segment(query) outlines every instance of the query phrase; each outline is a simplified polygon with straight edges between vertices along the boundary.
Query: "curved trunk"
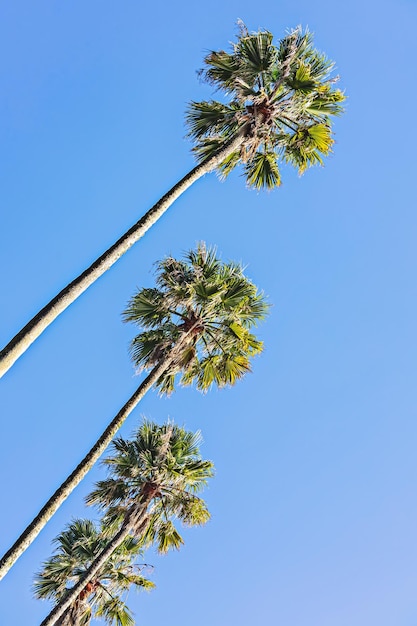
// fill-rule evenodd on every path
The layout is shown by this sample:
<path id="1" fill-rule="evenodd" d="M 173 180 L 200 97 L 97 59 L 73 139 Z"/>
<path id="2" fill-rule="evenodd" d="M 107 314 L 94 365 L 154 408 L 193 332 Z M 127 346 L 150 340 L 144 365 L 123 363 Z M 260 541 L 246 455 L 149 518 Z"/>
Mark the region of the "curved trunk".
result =
<path id="1" fill-rule="evenodd" d="M 145 498 L 139 511 L 137 509 L 131 512 L 123 524 L 118 532 L 92 563 L 81 580 L 71 589 L 42 622 L 40 626 L 53 626 L 59 619 L 77 599 L 86 587 L 95 577 L 107 560 L 112 554 L 123 542 L 129 534 L 135 525 L 135 534 L 142 534 L 146 529 L 149 520 L 147 513 L 148 506 L 153 497 L 151 493 Z"/>
<path id="2" fill-rule="evenodd" d="M 114 244 L 80 275 L 70 283 L 29 321 L 23 328 L 5 347 L 0 353 L 0 379 L 14 363 L 28 348 L 35 340 L 54 320 L 59 315 L 105 272 L 137 241 L 144 235 L 147 231 L 164 213 L 183 192 L 202 176 L 216 168 L 224 159 L 241 145 L 247 128 L 243 127 L 240 133 L 225 144 L 223 148 L 194 168 L 165 194 L 155 205 Z"/>
<path id="3" fill-rule="evenodd" d="M 13 545 L 5 554 L 0 561 L 0 580 L 3 578 L 19 557 L 29 546 L 60 506 L 84 477 L 103 453 L 125 420 L 147 392 L 159 378 L 170 366 L 175 358 L 175 349 L 168 358 L 154 368 L 115 417 L 89 452 L 70 475 L 55 492 L 33 520 Z"/>

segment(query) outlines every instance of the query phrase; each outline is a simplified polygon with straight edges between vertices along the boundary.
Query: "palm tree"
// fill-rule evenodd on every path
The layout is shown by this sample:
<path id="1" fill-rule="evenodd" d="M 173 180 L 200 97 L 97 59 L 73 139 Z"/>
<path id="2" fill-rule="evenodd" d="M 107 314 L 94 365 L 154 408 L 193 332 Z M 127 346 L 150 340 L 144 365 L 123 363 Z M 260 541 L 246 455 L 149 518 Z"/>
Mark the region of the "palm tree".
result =
<path id="1" fill-rule="evenodd" d="M 242 142 L 219 164 L 220 175 L 227 176 L 238 164 L 243 164 L 245 178 L 248 186 L 258 189 L 276 187 L 282 183 L 278 163 L 282 161 L 296 167 L 301 175 L 310 166 L 323 163 L 323 157 L 328 155 L 334 142 L 332 138 L 331 116 L 341 114 L 344 94 L 333 86 L 339 77 L 331 78 L 334 64 L 314 48 L 310 31 L 303 33 L 300 28 L 294 30 L 274 46 L 272 33 L 266 31 L 250 34 L 244 25 L 240 22 L 240 35 L 231 52 L 210 52 L 204 59 L 206 67 L 200 73 L 203 79 L 229 97 L 229 103 L 214 101 L 192 102 L 187 113 L 189 133 L 196 143 L 194 150 L 200 159 L 210 158 L 229 140 L 242 132 Z"/>
<path id="2" fill-rule="evenodd" d="M 61 626 L 88 626 L 93 618 L 103 618 L 106 623 L 121 626 L 133 626 L 134 622 L 132 615 L 124 600 L 131 586 L 139 589 L 152 589 L 155 584 L 142 576 L 141 568 L 133 563 L 142 550 L 138 540 L 132 537 L 127 537 L 98 571 L 95 576 L 64 613 L 60 622 Z M 103 528 L 98 529 L 92 521 L 83 519 L 75 519 L 67 527 L 55 540 L 57 547 L 54 555 L 44 562 L 42 570 L 37 576 L 34 585 L 35 595 L 41 599 L 48 599 L 57 603 L 68 594 L 73 586 L 82 579 L 91 564 L 109 542 Z"/>
<path id="3" fill-rule="evenodd" d="M 103 523 L 110 529 L 118 529 L 78 582 L 68 591 L 40 626 L 52 626 L 70 607 L 75 605 L 86 589 L 90 590 L 97 575 L 131 534 L 142 546 L 155 542 L 160 552 L 166 552 L 170 547 L 179 548 L 183 540 L 175 527 L 173 520 L 178 519 L 188 526 L 205 524 L 210 516 L 204 501 L 197 496 L 213 473 L 213 463 L 202 459 L 199 449 L 201 437 L 199 432 L 194 434 L 170 423 L 160 426 L 151 422 L 144 422 L 138 430 L 133 440 L 117 439 L 113 445 L 114 455 L 104 461 L 110 470 L 108 479 L 98 482 L 97 487 L 86 500 L 90 504 L 97 504 L 104 513 Z"/>
<path id="4" fill-rule="evenodd" d="M 141 289 L 132 299 L 125 310 L 125 321 L 133 321 L 145 330 L 132 340 L 132 355 L 135 365 L 151 371 L 80 463 L 53 495 L 0 561 L 0 579 L 5 575 L 17 559 L 32 542 L 55 512 L 100 457 L 130 413 L 153 385 L 157 386 L 161 393 L 170 393 L 174 388 L 175 380 L 178 375 L 182 384 L 196 383 L 197 388 L 205 392 L 213 383 L 219 386 L 232 385 L 250 370 L 250 359 L 262 351 L 262 343 L 249 331 L 266 315 L 267 307 L 263 296 L 252 282 L 244 276 L 242 267 L 234 263 L 223 263 L 217 258 L 214 250 L 208 250 L 201 243 L 197 249 L 186 254 L 183 262 L 169 257 L 157 264 L 156 288 Z"/>
<path id="5" fill-rule="evenodd" d="M 173 392 L 177 373 L 181 374 L 180 382 L 184 385 L 195 383 L 199 390 L 206 391 L 214 382 L 219 386 L 232 385 L 250 369 L 250 358 L 261 352 L 263 345 L 249 330 L 264 317 L 268 309 L 263 294 L 259 293 L 255 285 L 244 276 L 242 266 L 233 262 L 223 263 L 217 258 L 215 248 L 208 249 L 201 242 L 196 249 L 188 252 L 183 261 L 168 257 L 157 265 L 156 288 L 139 290 L 130 301 L 124 313 L 124 320 L 138 325 L 143 331 L 134 338 L 131 344 L 131 355 L 135 366 L 148 370 L 170 356 L 179 344 L 178 355 L 157 381 L 157 386 L 162 393 Z"/>
<path id="6" fill-rule="evenodd" d="M 335 78 L 331 78 L 333 64 L 313 47 L 311 34 L 298 28 L 289 33 L 275 45 L 272 34 L 266 30 L 250 34 L 242 24 L 238 38 L 231 51 L 210 52 L 204 59 L 205 69 L 201 71 L 202 78 L 224 93 L 229 100 L 228 104 L 217 101 L 191 102 L 187 115 L 190 136 L 195 142 L 194 150 L 198 158 L 198 164 L 171 189 L 135 224 L 89 267 L 54 297 L 0 352 L 0 377 L 6 372 L 48 325 L 109 268 L 144 234 L 188 187 L 202 176 L 216 169 L 224 177 L 238 164 L 242 164 L 248 186 L 256 188 L 279 186 L 281 181 L 278 162 L 282 161 L 293 165 L 302 173 L 307 167 L 321 163 L 332 147 L 331 117 L 342 112 L 343 93 L 334 87 Z"/>

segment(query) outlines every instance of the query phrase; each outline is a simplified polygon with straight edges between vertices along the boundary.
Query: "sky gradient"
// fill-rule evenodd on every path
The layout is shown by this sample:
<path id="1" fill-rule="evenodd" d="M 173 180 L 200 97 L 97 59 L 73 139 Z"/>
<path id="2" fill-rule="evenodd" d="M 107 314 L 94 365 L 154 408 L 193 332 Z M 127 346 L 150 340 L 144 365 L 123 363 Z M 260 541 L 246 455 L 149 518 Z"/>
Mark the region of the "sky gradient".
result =
<path id="1" fill-rule="evenodd" d="M 129 361 L 128 344 L 135 330 L 121 321 L 121 311 L 137 287 L 153 286 L 153 263 L 168 254 L 178 256 L 201 240 L 216 246 L 223 259 L 243 262 L 247 274 L 267 295 L 272 312 L 259 329 L 266 351 L 254 361 L 253 372 L 233 388 L 201 394 L 191 388 L 179 389 L 169 400 L 150 393 L 123 427 L 122 434 L 128 437 L 143 415 L 160 423 L 168 418 L 204 434 L 203 455 L 213 460 L 217 473 L 205 494 L 213 518 L 206 527 L 185 531 L 185 548 L 161 558 L 148 554 L 157 590 L 128 598 L 138 624 L 185 626 L 276 624 L 300 626 L 415 626 L 417 619 L 417 525 L 416 278 L 415 125 L 409 120 L 416 98 L 415 74 L 417 3 L 407 0 L 341 3 L 221 1 L 139 5 L 135 0 L 72 2 L 0 2 L 0 282 L 1 286 L 0 343 L 2 347 L 53 296 L 109 246 L 194 164 L 183 120 L 187 101 L 209 99 L 213 94 L 196 76 L 206 50 L 225 48 L 236 34 L 236 19 L 242 18 L 250 30 L 265 27 L 278 38 L 300 23 L 315 33 L 315 45 L 335 61 L 348 97 L 345 115 L 335 121 L 336 145 L 324 168 L 311 169 L 301 178 L 284 166 L 282 188 L 267 194 L 247 190 L 238 172 L 222 183 L 211 173 L 185 193 L 149 233 L 48 329 L 0 382 L 1 448 L 0 551 L 4 553 L 140 383 Z M 36 626 L 48 612 L 48 603 L 34 600 L 31 588 L 34 573 L 51 553 L 51 541 L 72 517 L 94 515 L 82 502 L 103 469 L 96 467 L 57 513 L 40 536 L 0 584 L 0 626 Z"/>

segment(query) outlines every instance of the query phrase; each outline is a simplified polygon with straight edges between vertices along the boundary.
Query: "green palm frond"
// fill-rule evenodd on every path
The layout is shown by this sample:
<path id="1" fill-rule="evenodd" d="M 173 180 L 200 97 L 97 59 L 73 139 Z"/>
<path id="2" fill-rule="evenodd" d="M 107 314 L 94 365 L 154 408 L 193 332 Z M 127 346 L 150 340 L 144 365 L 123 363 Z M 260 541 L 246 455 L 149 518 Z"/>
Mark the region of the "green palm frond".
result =
<path id="1" fill-rule="evenodd" d="M 65 613 L 61 623 L 69 626 L 75 623 L 88 625 L 92 617 L 102 617 L 109 625 L 120 624 L 120 626 L 134 624 L 132 615 L 122 598 L 132 585 L 138 589 L 150 589 L 154 587 L 153 583 L 142 576 L 133 564 L 135 559 L 141 552 L 140 542 L 129 535 L 113 553 L 96 576 L 86 596 L 79 597 Z M 77 519 L 72 521 L 54 541 L 56 547 L 55 554 L 43 563 L 42 570 L 37 574 L 34 584 L 35 595 L 40 598 L 59 602 L 65 595 L 84 575 L 90 565 L 107 544 L 109 537 L 90 520 Z"/>
<path id="2" fill-rule="evenodd" d="M 124 494 L 125 499 L 130 497 L 131 490 L 139 491 L 143 484 L 152 480 L 152 472 L 157 468 L 160 472 L 164 468 L 169 472 L 174 472 L 174 477 L 183 476 L 188 485 L 192 477 L 192 483 L 205 482 L 212 472 L 212 464 L 201 459 L 199 448 L 201 441 L 201 433 L 192 433 L 175 425 L 170 424 L 159 426 L 149 421 L 144 421 L 135 434 L 134 439 L 128 440 L 118 437 L 112 443 L 113 455 L 102 461 L 109 471 L 110 477 L 98 484 L 97 493 L 101 494 L 106 499 L 105 503 L 106 507 L 110 501 L 114 504 L 118 504 L 121 500 L 120 493 Z M 164 439 L 169 434 L 169 447 L 162 460 L 159 458 Z M 119 490 L 115 486 L 119 481 L 123 483 L 123 488 Z"/>
<path id="3" fill-rule="evenodd" d="M 108 598 L 106 602 L 105 600 L 97 610 L 95 616 L 104 618 L 107 623 L 116 626 L 135 626 L 135 621 L 131 612 L 123 601 L 117 598 Z"/>
<path id="4" fill-rule="evenodd" d="M 200 391 L 207 392 L 214 383 L 221 388 L 225 386 L 234 384 L 247 373 L 251 371 L 250 364 L 248 357 L 243 354 L 223 353 L 209 356 L 200 361 L 198 367 L 190 368 L 188 372 L 183 376 L 181 381 L 183 385 L 195 384 Z"/>
<path id="5" fill-rule="evenodd" d="M 141 589 L 151 589 L 154 585 L 143 576 L 139 568 L 132 563 L 142 549 L 154 544 L 160 553 L 180 548 L 184 541 L 174 523 L 177 519 L 187 526 L 202 525 L 208 521 L 209 513 L 203 500 L 194 494 L 202 490 L 213 473 L 213 465 L 210 461 L 202 459 L 199 447 L 202 441 L 200 432 L 193 433 L 169 422 L 161 426 L 144 420 L 132 439 L 116 438 L 112 444 L 113 452 L 104 462 L 109 472 L 108 478 L 100 481 L 87 499 L 87 504 L 95 504 L 103 512 L 102 527 L 99 531 L 89 520 L 74 520 L 56 540 L 57 553 L 47 561 L 35 584 L 36 595 L 59 602 L 82 577 L 108 545 L 117 545 L 111 555 L 67 610 L 63 626 L 79 623 L 87 625 L 91 617 L 101 618 L 109 624 L 132 624 L 133 617 L 125 603 L 124 596 L 131 586 Z M 209 275 L 213 273 L 218 261 L 213 252 L 202 248 L 189 256 L 189 261 Z M 120 532 L 130 534 L 120 544 L 114 542 Z"/>
<path id="6" fill-rule="evenodd" d="M 173 393 L 175 389 L 176 372 L 171 374 L 168 372 L 163 375 L 157 382 L 156 384 L 161 395 L 169 395 Z"/>
<path id="7" fill-rule="evenodd" d="M 118 437 L 112 444 L 112 454 L 103 461 L 109 472 L 109 477 L 97 484 L 95 489 L 87 499 L 87 503 L 97 505 L 104 514 L 103 526 L 111 527 L 114 535 L 116 524 L 120 527 L 126 517 L 137 507 L 142 506 L 142 494 L 149 484 L 157 486 L 151 500 L 147 505 L 149 522 L 145 530 L 136 531 L 132 529 L 131 533 L 140 532 L 135 538 L 136 546 L 144 547 L 154 543 L 162 554 L 172 548 L 178 550 L 184 541 L 173 523 L 177 518 L 188 526 L 201 525 L 208 521 L 209 513 L 203 500 L 195 495 L 205 487 L 209 478 L 213 476 L 214 470 L 212 462 L 202 458 L 199 447 L 202 441 L 200 432 L 193 433 L 169 422 L 161 426 L 149 421 L 144 421 L 135 434 L 133 439 L 128 440 Z M 118 579 L 119 585 L 124 581 L 131 583 L 138 580 L 128 572 L 121 572 Z M 125 541 L 125 551 L 129 546 Z M 119 489 L 117 483 L 122 485 Z"/>
<path id="8" fill-rule="evenodd" d="M 118 503 L 124 501 L 128 496 L 128 488 L 124 483 L 116 479 L 112 480 L 108 479 L 106 480 L 98 481 L 96 484 L 96 488 L 87 496 L 86 501 L 88 505 L 103 503 L 105 507 L 110 503 Z M 106 460 L 107 463 L 110 462 Z"/>
<path id="9" fill-rule="evenodd" d="M 190 136 L 194 142 L 193 150 L 200 161 L 215 154 L 230 139 L 242 133 L 241 150 L 236 150 L 218 166 L 218 174 L 224 178 L 239 164 L 243 164 L 247 183 L 250 187 L 271 189 L 280 185 L 279 161 L 283 160 L 295 166 L 301 172 L 309 166 L 322 163 L 326 153 L 318 149 L 307 154 L 304 147 L 294 146 L 288 152 L 284 149 L 293 137 L 297 138 L 300 131 L 316 121 L 331 128 L 331 118 L 343 111 L 344 94 L 333 86 L 337 78 L 331 77 L 335 65 L 326 56 L 314 48 L 312 34 L 299 28 L 290 32 L 275 44 L 271 33 L 265 30 L 251 33 L 242 24 L 240 32 L 230 51 L 210 52 L 204 59 L 205 68 L 200 72 L 201 77 L 219 91 L 223 91 L 229 102 L 210 101 L 192 102 L 188 110 L 186 119 Z"/>
<path id="10" fill-rule="evenodd" d="M 300 129 L 290 140 L 285 149 L 285 160 L 297 166 L 301 175 L 310 166 L 318 164 L 323 165 L 322 155 L 328 155 L 334 142 L 332 137 L 330 128 L 323 124 L 315 124 L 310 126 Z"/>
<path id="11" fill-rule="evenodd" d="M 292 89 L 301 91 L 303 93 L 310 93 L 315 89 L 316 85 L 316 81 L 313 79 L 309 65 L 302 63 L 296 70 L 293 77 L 287 80 L 287 83 Z"/>
<path id="12" fill-rule="evenodd" d="M 184 543 L 183 539 L 175 527 L 172 521 L 165 522 L 158 523 L 156 534 L 154 541 L 158 550 L 162 554 L 168 553 L 167 552 L 172 549 L 179 550 Z"/>
<path id="13" fill-rule="evenodd" d="M 197 156 L 197 160 L 200 162 L 208 158 L 212 157 L 222 148 L 224 144 L 224 138 L 214 136 L 214 137 L 208 136 L 210 137 L 202 137 L 195 145 L 192 150 Z M 240 151 L 239 154 L 239 160 L 240 158 Z"/>
<path id="14" fill-rule="evenodd" d="M 234 78 L 239 68 L 238 60 L 234 54 L 230 54 L 222 50 L 217 52 L 213 51 L 211 52 L 205 57 L 204 62 L 208 69 L 203 69 L 199 71 L 199 74 L 205 82 L 207 82 L 216 88 L 233 91 Z"/>
<path id="15" fill-rule="evenodd" d="M 159 325 L 159 328 L 146 331 L 137 336 L 132 340 L 130 352 L 133 362 L 139 367 L 146 363 L 146 367 L 151 367 L 159 362 L 167 356 L 172 349 L 176 341 L 179 337 L 180 332 L 178 326 L 170 322 Z"/>
<path id="16" fill-rule="evenodd" d="M 307 103 L 305 111 L 313 116 L 321 118 L 325 120 L 331 115 L 337 116 L 341 114 L 344 110 L 341 104 L 344 101 L 345 97 L 342 91 L 338 90 L 334 90 L 333 92 L 326 92 L 326 88 L 317 91 L 311 101 Z"/>
<path id="17" fill-rule="evenodd" d="M 166 303 L 160 293 L 158 289 L 152 288 L 150 289 L 142 289 L 128 304 L 123 314 L 124 320 L 134 322 L 139 319 L 142 327 L 153 327 L 157 323 L 161 323 L 169 317 L 169 312 L 166 307 Z"/>
<path id="18" fill-rule="evenodd" d="M 210 514 L 206 505 L 202 499 L 196 497 L 192 497 L 182 503 L 178 515 L 179 519 L 186 525 L 189 526 L 204 525 L 210 520 Z"/>
<path id="19" fill-rule="evenodd" d="M 312 36 L 308 48 L 304 56 L 304 61 L 308 66 L 310 77 L 317 83 L 327 79 L 331 76 L 331 74 L 334 69 L 334 62 L 328 59 L 326 56 L 315 49 L 312 44 Z"/>
<path id="20" fill-rule="evenodd" d="M 221 360 L 220 364 L 220 368 L 222 372 L 222 377 L 226 384 L 232 385 L 243 376 L 250 371 L 250 366 L 249 361 L 247 357 L 243 355 L 225 355 Z"/>
<path id="21" fill-rule="evenodd" d="M 145 329 L 131 341 L 131 356 L 136 367 L 148 369 L 168 358 L 173 359 L 157 383 L 160 393 L 171 393 L 174 389 L 177 378 L 186 385 L 195 380 L 199 389 L 206 390 L 213 384 L 221 386 L 235 382 L 251 368 L 224 367 L 224 363 L 239 356 L 238 361 L 247 364 L 250 358 L 261 351 L 262 345 L 248 330 L 264 318 L 268 309 L 264 296 L 244 274 L 240 264 L 221 262 L 214 248 L 207 248 L 202 242 L 197 248 L 186 253 L 181 261 L 168 257 L 157 264 L 157 288 L 140 290 L 130 301 L 124 315 L 125 320 L 132 321 Z M 239 334 L 231 331 L 233 323 L 247 331 Z M 268 183 L 273 175 L 272 165 L 269 175 L 264 165 L 263 171 Z M 158 316 L 153 309 L 152 303 L 157 303 L 158 310 L 164 313 Z M 201 367 L 201 376 L 197 373 Z"/>
<path id="22" fill-rule="evenodd" d="M 253 158 L 249 162 L 245 164 L 245 174 L 248 186 L 259 190 L 263 188 L 271 189 L 280 185 L 281 183 L 281 178 L 277 162 L 275 153 L 267 152 L 257 152 Z"/>
<path id="23" fill-rule="evenodd" d="M 269 32 L 265 31 L 261 31 L 255 34 L 248 34 L 241 36 L 235 49 L 239 62 L 239 73 L 242 74 L 245 81 L 254 88 L 263 89 L 265 84 L 270 78 L 270 73 L 277 61 L 277 49 L 272 45 L 273 35 Z M 235 81 L 242 77 L 237 75 Z"/>
<path id="24" fill-rule="evenodd" d="M 191 102 L 186 113 L 186 122 L 189 129 L 189 135 L 197 139 L 199 139 L 214 133 L 227 133 L 231 134 L 239 129 L 238 117 L 235 115 L 241 110 L 245 110 L 236 103 L 232 103 L 227 105 L 211 100 L 213 101 Z"/>
<path id="25" fill-rule="evenodd" d="M 240 160 L 240 151 L 236 151 L 229 154 L 228 157 L 221 162 L 218 168 L 218 173 L 221 179 L 225 179 L 239 164 Z"/>
<path id="26" fill-rule="evenodd" d="M 246 353 L 247 352 L 251 355 L 257 354 L 261 352 L 263 348 L 263 343 L 259 340 L 243 326 L 239 325 L 238 323 L 232 322 L 229 327 L 232 334 L 238 338 L 244 347 Z"/>

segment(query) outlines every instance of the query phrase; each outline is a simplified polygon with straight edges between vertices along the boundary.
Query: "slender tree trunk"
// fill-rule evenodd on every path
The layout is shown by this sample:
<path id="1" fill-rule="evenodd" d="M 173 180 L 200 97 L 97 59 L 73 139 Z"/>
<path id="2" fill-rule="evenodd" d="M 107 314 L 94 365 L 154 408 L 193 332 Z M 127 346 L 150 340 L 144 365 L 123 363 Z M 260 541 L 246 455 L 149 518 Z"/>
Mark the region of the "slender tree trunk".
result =
<path id="1" fill-rule="evenodd" d="M 54 608 L 43 621 L 40 626 L 51 626 L 59 620 L 89 583 L 94 579 L 107 560 L 112 554 L 123 542 L 135 526 L 135 535 L 141 535 L 146 529 L 149 522 L 149 518 L 147 514 L 148 506 L 153 496 L 148 496 L 143 502 L 139 511 L 135 508 L 128 516 L 118 532 L 91 564 L 83 577 L 64 597 Z"/>
<path id="2" fill-rule="evenodd" d="M 214 155 L 206 159 L 194 168 L 165 194 L 152 208 L 102 255 L 80 275 L 55 296 L 48 304 L 39 311 L 5 347 L 0 353 L 0 379 L 14 363 L 55 319 L 62 312 L 105 272 L 137 241 L 144 235 L 147 231 L 164 213 L 183 192 L 202 176 L 216 168 L 228 155 L 237 150 L 242 143 L 247 130 L 244 126 L 239 134 L 235 136 L 221 149 Z"/>
<path id="3" fill-rule="evenodd" d="M 16 561 L 31 544 L 49 520 L 73 490 L 77 486 L 103 453 L 125 420 L 147 392 L 174 361 L 176 353 L 174 348 L 170 356 L 154 368 L 115 417 L 89 452 L 70 475 L 55 492 L 13 545 L 5 554 L 0 561 L 0 580 L 4 577 Z"/>

